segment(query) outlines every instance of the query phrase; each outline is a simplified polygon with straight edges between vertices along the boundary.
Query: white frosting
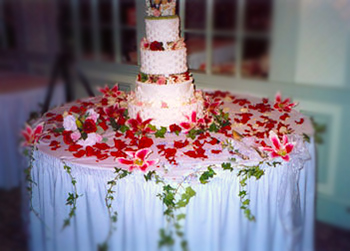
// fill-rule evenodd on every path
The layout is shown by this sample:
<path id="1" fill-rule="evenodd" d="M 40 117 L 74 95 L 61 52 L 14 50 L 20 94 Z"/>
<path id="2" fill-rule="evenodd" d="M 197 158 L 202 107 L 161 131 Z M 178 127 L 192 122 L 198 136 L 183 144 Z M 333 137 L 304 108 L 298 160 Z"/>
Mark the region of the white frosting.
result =
<path id="1" fill-rule="evenodd" d="M 185 116 L 190 117 L 193 111 L 196 111 L 198 117 L 203 117 L 203 101 L 202 97 L 198 97 L 194 98 L 191 103 L 184 104 L 177 107 L 173 107 L 165 108 L 143 105 L 136 104 L 134 100 L 130 100 L 128 106 L 128 110 L 130 118 L 134 118 L 137 116 L 138 112 L 143 120 L 147 119 L 152 118 L 151 124 L 152 124 L 159 128 L 160 126 L 168 127 L 173 124 L 179 124 L 188 120 Z"/>
<path id="2" fill-rule="evenodd" d="M 186 82 L 177 84 L 160 85 L 154 84 L 147 84 L 136 81 L 135 97 L 137 101 L 144 103 L 148 105 L 160 107 L 165 104 L 169 107 L 177 107 L 185 103 L 188 103 L 194 96 L 194 87 L 191 80 Z"/>
<path id="3" fill-rule="evenodd" d="M 166 42 L 170 42 L 177 41 L 179 38 L 179 20 L 178 16 L 173 18 L 165 19 L 145 19 L 146 27 L 146 38 L 151 42 L 156 41 L 166 43 Z"/>
<path id="4" fill-rule="evenodd" d="M 141 49 L 141 72 L 148 74 L 165 74 L 163 75 L 172 74 L 176 74 L 183 73 L 187 71 L 187 57 L 186 48 L 182 48 L 184 49 L 165 51 L 154 51 Z"/>

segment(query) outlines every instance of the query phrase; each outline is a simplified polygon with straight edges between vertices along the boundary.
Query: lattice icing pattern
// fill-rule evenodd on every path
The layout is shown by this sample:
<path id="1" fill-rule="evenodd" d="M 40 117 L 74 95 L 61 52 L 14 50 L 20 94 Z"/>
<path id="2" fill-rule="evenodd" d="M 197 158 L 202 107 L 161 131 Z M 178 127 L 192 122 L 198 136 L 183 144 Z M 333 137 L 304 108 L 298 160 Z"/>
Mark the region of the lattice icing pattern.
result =
<path id="1" fill-rule="evenodd" d="M 147 84 L 139 82 L 136 82 L 137 85 L 135 91 L 135 95 L 137 102 L 138 102 L 157 107 L 165 106 L 172 107 L 178 107 L 182 105 L 191 101 L 194 97 L 194 87 L 191 80 L 180 84 L 156 85 L 154 84 Z"/>
<path id="2" fill-rule="evenodd" d="M 187 57 L 186 48 L 168 51 L 157 51 L 145 50 L 141 49 L 141 72 L 148 74 L 163 74 L 165 75 L 170 74 L 174 74 L 183 73 L 187 71 Z"/>
<path id="3" fill-rule="evenodd" d="M 156 41 L 166 43 L 166 42 L 170 42 L 177 41 L 179 38 L 179 20 L 178 16 L 173 18 L 165 19 L 147 19 L 145 20 L 146 24 L 146 38 L 151 42 Z"/>

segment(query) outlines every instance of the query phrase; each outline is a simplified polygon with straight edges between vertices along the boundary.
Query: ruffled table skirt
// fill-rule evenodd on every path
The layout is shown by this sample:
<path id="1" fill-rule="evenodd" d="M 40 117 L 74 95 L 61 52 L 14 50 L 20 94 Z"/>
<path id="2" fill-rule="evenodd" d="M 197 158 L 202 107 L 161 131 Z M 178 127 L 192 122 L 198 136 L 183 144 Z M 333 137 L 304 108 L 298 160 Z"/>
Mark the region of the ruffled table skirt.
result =
<path id="1" fill-rule="evenodd" d="M 275 168 L 267 168 L 262 178 L 258 181 L 253 178 L 249 179 L 247 185 L 252 213 L 256 218 L 255 222 L 248 221 L 240 208 L 239 189 L 239 180 L 236 172 L 219 175 L 207 184 L 191 184 L 196 193 L 186 208 L 185 234 L 190 250 L 221 250 L 257 250 L 261 251 L 306 250 L 313 250 L 314 195 L 315 191 L 315 163 L 314 142 L 309 147 L 311 158 L 298 168 L 293 168 L 286 162 Z M 38 150 L 34 152 L 34 166 L 32 171 L 33 179 L 37 184 L 33 186 L 33 194 L 32 201 L 34 209 L 39 213 L 40 219 L 31 212 L 31 250 L 71 250 L 78 251 L 97 250 L 97 246 L 103 242 L 108 234 L 110 221 L 104 199 L 107 191 L 107 182 L 114 178 L 113 170 L 105 168 L 92 168 L 66 163 L 72 167 L 72 176 L 77 180 L 76 184 L 78 195 L 76 215 L 69 226 L 62 230 L 63 222 L 69 213 L 69 206 L 65 205 L 68 194 L 74 190 L 70 178 L 63 167 L 63 162 Z M 113 207 L 118 213 L 117 228 L 109 242 L 110 250 L 158 250 L 159 230 L 167 224 L 163 215 L 164 207 L 157 194 L 162 192 L 162 186 L 152 181 L 145 181 L 142 173 L 136 172 L 117 182 Z M 180 246 L 175 246 L 173 250 L 179 250 Z"/>

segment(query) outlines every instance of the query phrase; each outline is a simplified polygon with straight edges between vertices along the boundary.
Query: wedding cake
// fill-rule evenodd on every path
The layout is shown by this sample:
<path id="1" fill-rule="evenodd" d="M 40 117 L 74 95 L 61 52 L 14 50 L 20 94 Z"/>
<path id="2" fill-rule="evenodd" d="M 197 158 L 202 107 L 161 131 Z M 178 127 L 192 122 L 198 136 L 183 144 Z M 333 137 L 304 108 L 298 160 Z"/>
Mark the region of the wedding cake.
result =
<path id="1" fill-rule="evenodd" d="M 138 113 L 142 119 L 147 119 L 152 118 L 151 124 L 157 127 L 167 127 L 173 124 L 179 124 L 188 120 L 195 111 L 198 118 L 203 116 L 203 100 L 202 93 L 194 89 L 193 79 L 188 71 L 186 46 L 183 38 L 180 37 L 179 32 L 180 22 L 179 17 L 175 15 L 176 0 L 165 0 L 161 1 L 153 0 L 146 0 L 147 16 L 145 19 L 146 27 L 146 37 L 142 39 L 140 47 L 140 53 L 141 65 L 140 72 L 137 78 L 135 91 L 130 94 L 128 98 L 128 109 L 130 118 L 136 118 Z"/>

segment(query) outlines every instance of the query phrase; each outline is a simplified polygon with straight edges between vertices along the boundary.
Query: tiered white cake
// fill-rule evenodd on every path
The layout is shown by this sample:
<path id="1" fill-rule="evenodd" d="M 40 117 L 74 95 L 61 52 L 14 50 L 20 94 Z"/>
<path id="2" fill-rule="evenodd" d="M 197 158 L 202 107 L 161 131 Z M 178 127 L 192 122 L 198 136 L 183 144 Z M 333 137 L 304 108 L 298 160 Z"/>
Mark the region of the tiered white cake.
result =
<path id="1" fill-rule="evenodd" d="M 158 127 L 162 126 L 167 127 L 173 124 L 179 124 L 185 121 L 195 111 L 198 117 L 203 117 L 203 98 L 201 92 L 195 91 L 192 78 L 188 72 L 186 48 L 185 44 L 179 36 L 179 19 L 177 15 L 169 16 L 157 11 L 158 9 L 149 6 L 148 12 L 149 16 L 145 19 L 146 25 L 146 37 L 141 42 L 141 66 L 140 73 L 136 82 L 136 90 L 129 95 L 128 111 L 131 118 L 135 118 L 139 113 L 142 119 L 152 118 L 152 124 Z M 167 6 L 161 6 L 162 9 Z M 153 13 L 157 13 L 155 17 Z"/>

